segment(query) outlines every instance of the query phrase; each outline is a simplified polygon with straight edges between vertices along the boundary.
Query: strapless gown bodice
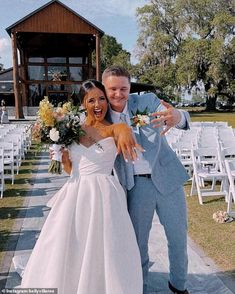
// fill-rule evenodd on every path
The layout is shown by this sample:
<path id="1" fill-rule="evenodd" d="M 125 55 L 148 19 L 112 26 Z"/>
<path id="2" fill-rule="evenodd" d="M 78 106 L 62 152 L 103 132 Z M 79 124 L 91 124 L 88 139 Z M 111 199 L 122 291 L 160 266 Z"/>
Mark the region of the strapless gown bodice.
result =
<path id="1" fill-rule="evenodd" d="M 71 177 L 74 177 L 95 174 L 105 174 L 110 175 L 113 167 L 117 152 L 115 143 L 113 137 L 109 137 L 102 139 L 92 145 L 88 147 L 84 146 L 85 145 L 73 143 L 69 148 L 70 158 L 72 162 L 72 168 Z"/>

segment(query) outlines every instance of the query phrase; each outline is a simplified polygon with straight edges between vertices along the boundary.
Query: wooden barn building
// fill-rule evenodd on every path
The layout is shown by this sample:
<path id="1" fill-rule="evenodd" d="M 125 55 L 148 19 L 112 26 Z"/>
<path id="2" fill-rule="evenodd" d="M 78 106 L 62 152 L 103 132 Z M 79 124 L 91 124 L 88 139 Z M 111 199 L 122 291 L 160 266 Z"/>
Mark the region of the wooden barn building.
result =
<path id="1" fill-rule="evenodd" d="M 26 114 L 33 115 L 33 108 L 36 112 L 37 107 L 44 96 L 48 96 L 50 101 L 55 104 L 69 99 L 78 92 L 81 82 L 89 78 L 94 78 L 100 80 L 101 76 L 100 67 L 100 40 L 104 32 L 62 3 L 57 0 L 53 0 L 18 21 L 6 29 L 12 40 L 13 58 L 13 69 L 12 73 L 13 87 L 15 99 L 15 114 L 16 118 L 23 118 Z M 95 56 L 95 64 L 92 63 L 92 56 Z"/>

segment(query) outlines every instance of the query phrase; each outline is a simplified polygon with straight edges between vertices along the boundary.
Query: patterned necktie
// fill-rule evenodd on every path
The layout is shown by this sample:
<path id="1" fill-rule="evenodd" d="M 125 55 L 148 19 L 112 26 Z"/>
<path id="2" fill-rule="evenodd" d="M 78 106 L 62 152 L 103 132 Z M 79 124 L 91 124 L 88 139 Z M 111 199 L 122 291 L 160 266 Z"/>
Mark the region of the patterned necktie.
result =
<path id="1" fill-rule="evenodd" d="M 126 114 L 124 113 L 120 113 L 120 122 L 127 123 L 127 121 Z"/>
<path id="2" fill-rule="evenodd" d="M 116 160 L 117 165 L 115 166 L 119 165 L 119 169 L 120 174 L 119 180 L 123 183 L 125 187 L 129 190 L 134 186 L 133 167 L 133 163 L 129 161 L 130 162 L 125 162 L 125 161 L 122 155 L 120 155 L 118 159 L 119 160 Z M 124 123 L 128 124 L 127 119 L 127 115 L 124 113 L 120 113 L 120 117 L 119 119 L 120 123 Z M 120 172 L 121 171 L 122 169 L 122 172 Z"/>

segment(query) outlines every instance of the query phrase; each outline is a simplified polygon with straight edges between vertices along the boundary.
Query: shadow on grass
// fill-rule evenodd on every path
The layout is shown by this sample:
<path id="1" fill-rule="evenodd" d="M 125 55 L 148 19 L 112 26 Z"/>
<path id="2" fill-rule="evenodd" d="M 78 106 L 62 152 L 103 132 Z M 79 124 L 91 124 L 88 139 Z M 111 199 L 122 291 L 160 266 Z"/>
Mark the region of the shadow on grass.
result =
<path id="1" fill-rule="evenodd" d="M 38 206 L 34 206 L 26 207 L 23 206 L 19 207 L 0 207 L 0 211 L 1 219 L 11 219 L 20 218 L 24 219 L 24 218 L 43 217 L 44 215 L 44 211 L 49 210 L 51 209 L 44 205 L 39 206 L 38 204 Z"/>
<path id="2" fill-rule="evenodd" d="M 217 198 L 210 199 L 206 198 L 208 199 L 203 198 L 203 204 L 206 204 L 204 205 L 208 204 L 221 202 L 222 203 L 223 201 L 223 204 L 225 200 L 224 197 L 219 197 Z"/>
<path id="3" fill-rule="evenodd" d="M 35 245 L 35 243 L 40 233 L 40 230 L 30 230 L 12 231 L 10 232 L 6 230 L 2 230 L 1 232 L 0 230 L 0 238 L 1 236 L 0 247 L 2 242 L 4 244 L 7 240 L 11 240 L 11 242 L 8 242 L 7 248 L 3 248 L 5 252 L 10 251 L 14 251 L 16 246 L 16 243 L 19 238 L 21 238 L 21 243 L 20 241 L 17 245 L 17 251 L 33 249 Z"/>
<path id="4" fill-rule="evenodd" d="M 48 166 L 50 161 L 49 160 L 48 158 L 48 162 L 43 162 L 37 161 L 30 163 L 33 165 L 40 166 L 38 165 L 43 166 L 45 165 Z"/>
<path id="5" fill-rule="evenodd" d="M 17 196 L 30 197 L 35 196 L 37 197 L 41 196 L 45 196 L 49 193 L 53 192 L 57 192 L 58 190 L 58 188 L 57 187 L 53 187 L 41 188 L 33 189 L 33 187 L 35 183 L 33 183 L 32 186 L 32 190 L 29 189 L 31 188 L 18 188 L 17 190 L 13 189 L 8 189 L 4 195 L 4 198 L 16 197 Z"/>

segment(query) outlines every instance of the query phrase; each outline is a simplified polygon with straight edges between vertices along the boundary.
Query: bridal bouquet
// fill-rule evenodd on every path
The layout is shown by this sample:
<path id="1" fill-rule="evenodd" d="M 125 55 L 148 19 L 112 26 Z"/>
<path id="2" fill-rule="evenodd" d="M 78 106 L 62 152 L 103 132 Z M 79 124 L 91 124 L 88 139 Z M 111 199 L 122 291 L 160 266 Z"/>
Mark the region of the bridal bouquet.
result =
<path id="1" fill-rule="evenodd" d="M 51 144 L 50 150 L 53 151 L 53 155 L 48 171 L 52 173 L 60 174 L 62 170 L 61 166 L 61 162 L 62 156 L 61 148 L 69 146 L 74 141 L 78 143 L 81 136 L 85 134 L 81 127 L 85 119 L 84 111 L 74 106 L 69 102 L 64 103 L 63 105 L 59 105 L 55 108 L 49 101 L 47 96 L 40 103 L 39 107 L 38 116 L 36 122 L 33 126 L 32 131 L 32 138 L 38 145 L 47 144 Z"/>

